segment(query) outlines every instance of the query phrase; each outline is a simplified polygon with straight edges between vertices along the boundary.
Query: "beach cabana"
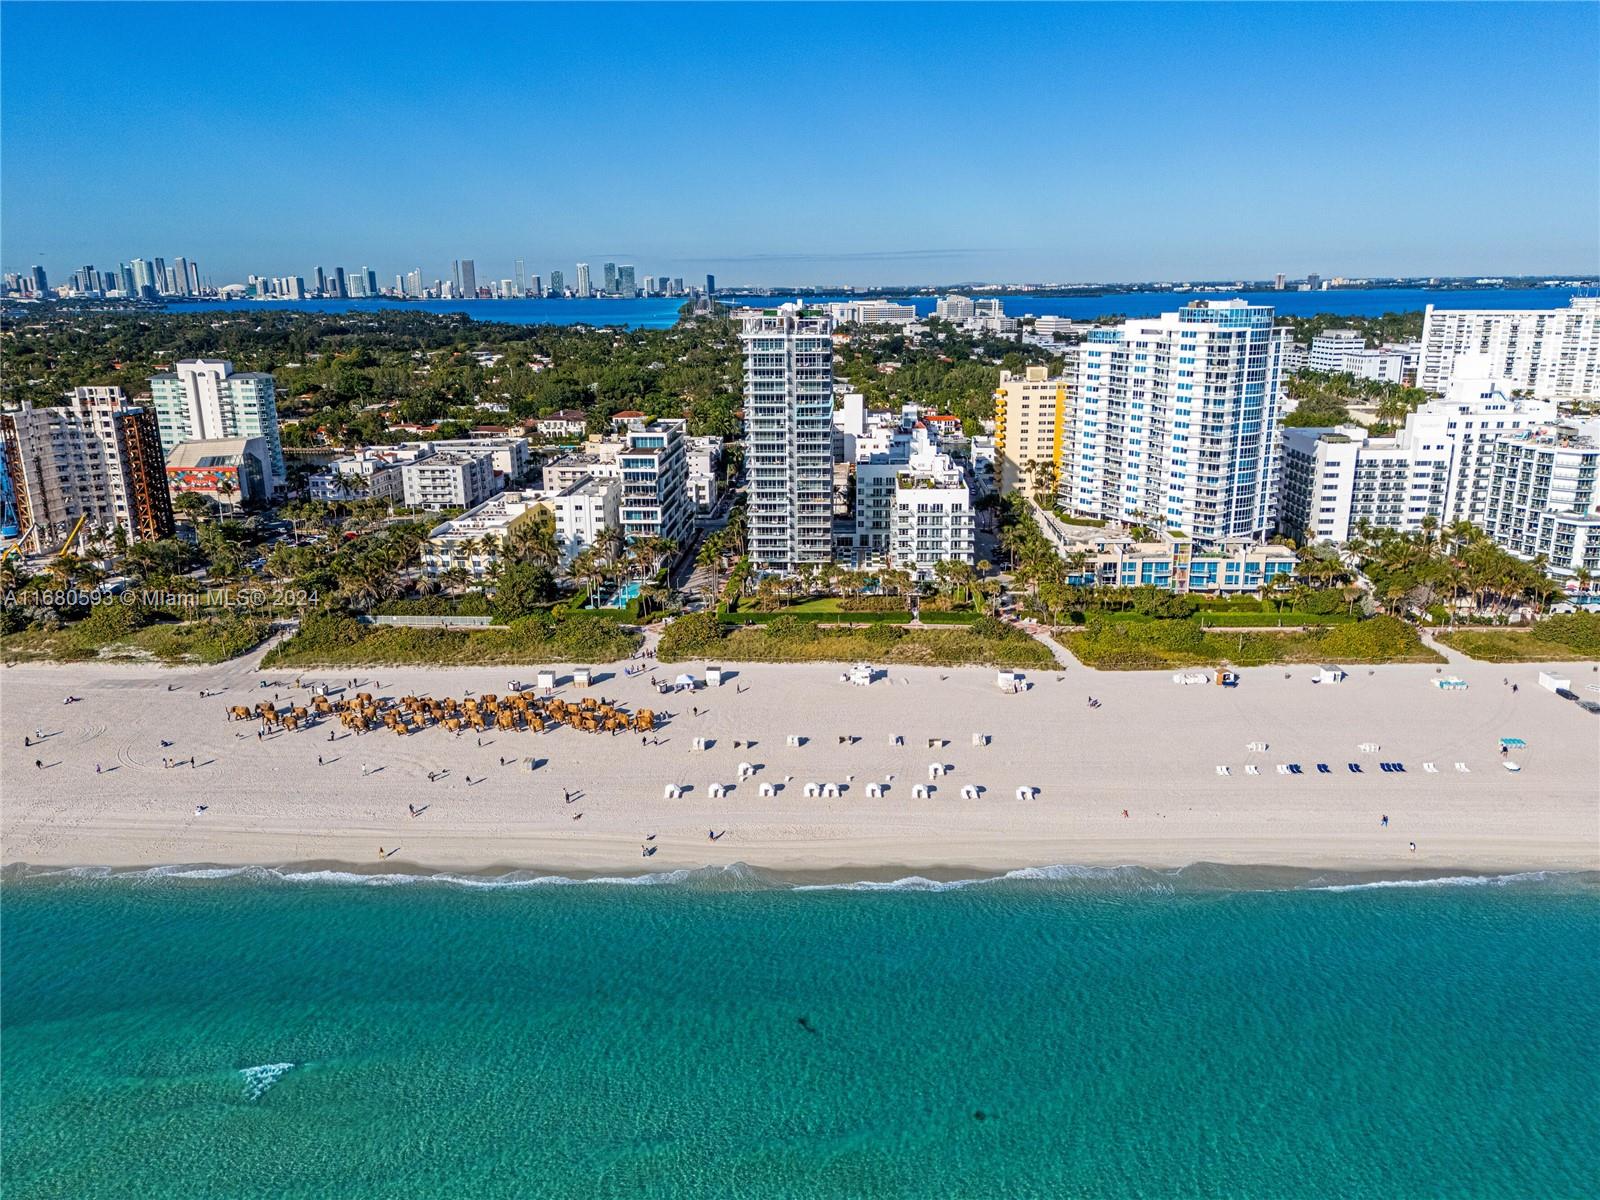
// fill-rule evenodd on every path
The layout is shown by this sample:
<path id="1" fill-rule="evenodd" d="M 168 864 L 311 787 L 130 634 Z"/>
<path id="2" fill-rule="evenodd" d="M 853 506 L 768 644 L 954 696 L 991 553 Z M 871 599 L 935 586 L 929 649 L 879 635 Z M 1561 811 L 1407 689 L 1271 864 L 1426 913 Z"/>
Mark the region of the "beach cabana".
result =
<path id="1" fill-rule="evenodd" d="M 1025 686 L 1023 675 L 1019 672 L 1011 671 L 999 671 L 997 675 L 997 685 L 1004 693 L 1019 693 Z"/>
<path id="2" fill-rule="evenodd" d="M 554 671 L 541 670 L 537 673 L 536 680 L 538 689 L 547 691 L 554 690 L 556 677 Z"/>
<path id="3" fill-rule="evenodd" d="M 695 677 L 692 674 L 684 673 L 678 675 L 674 682 L 674 687 L 680 691 L 686 689 L 693 691 L 696 685 Z"/>
<path id="4" fill-rule="evenodd" d="M 1322 665 L 1317 668 L 1312 678 L 1312 682 L 1316 684 L 1335 684 L 1343 682 L 1347 675 L 1343 668 L 1336 665 Z"/>
<path id="5" fill-rule="evenodd" d="M 846 678 L 849 683 L 856 686 L 870 686 L 875 676 L 875 669 L 868 663 L 859 663 L 851 668 Z"/>
<path id="6" fill-rule="evenodd" d="M 723 680 L 723 669 L 719 666 L 708 666 L 706 670 L 706 682 L 708 687 L 721 687 Z"/>
<path id="7" fill-rule="evenodd" d="M 977 747 L 983 747 L 988 745 L 990 740 L 990 735 L 983 733 L 974 733 L 972 736 L 972 744 Z"/>
<path id="8" fill-rule="evenodd" d="M 774 783 L 770 782 L 761 782 L 758 788 L 758 794 L 763 797 L 770 797 L 775 795 L 776 788 Z"/>
<path id="9" fill-rule="evenodd" d="M 574 670 L 574 682 L 577 687 L 584 688 L 589 687 L 591 683 L 592 673 L 590 669 L 586 668 L 579 668 Z"/>
<path id="10" fill-rule="evenodd" d="M 927 785 L 918 783 L 912 786 L 912 799 L 927 799 L 929 795 L 929 789 Z"/>
<path id="11" fill-rule="evenodd" d="M 664 786 L 663 795 L 664 799 L 672 800 L 680 798 L 682 794 L 682 788 L 674 784 L 668 784 Z"/>
<path id="12" fill-rule="evenodd" d="M 804 740 L 803 736 L 790 734 L 786 737 L 787 744 L 791 747 L 799 747 L 803 745 Z"/>
<path id="13" fill-rule="evenodd" d="M 1030 786 L 1024 786 L 1016 789 L 1015 795 L 1017 800 L 1032 800 L 1036 794 L 1037 789 Z"/>
<path id="14" fill-rule="evenodd" d="M 708 795 L 712 798 L 721 798 L 725 796 L 726 792 L 726 785 L 719 782 L 709 784 Z"/>
<path id="15" fill-rule="evenodd" d="M 738 766 L 738 778 L 744 779 L 754 775 L 755 769 L 751 763 L 747 762 L 741 762 Z"/>
<path id="16" fill-rule="evenodd" d="M 883 785 L 876 782 L 870 782 L 865 786 L 865 791 L 868 798 L 881 798 L 883 794 Z"/>
<path id="17" fill-rule="evenodd" d="M 960 791 L 962 799 L 967 800 L 978 800 L 978 790 L 976 786 L 969 784 L 962 787 Z"/>

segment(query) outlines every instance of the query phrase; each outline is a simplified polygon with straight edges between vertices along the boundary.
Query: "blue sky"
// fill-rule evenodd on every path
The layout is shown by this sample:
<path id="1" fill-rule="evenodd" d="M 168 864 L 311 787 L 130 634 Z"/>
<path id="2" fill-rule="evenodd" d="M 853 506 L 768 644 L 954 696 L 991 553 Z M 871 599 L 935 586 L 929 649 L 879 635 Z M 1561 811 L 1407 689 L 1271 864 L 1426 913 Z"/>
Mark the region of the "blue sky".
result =
<path id="1" fill-rule="evenodd" d="M 990 5 L 118 5 L 1 5 L 0 260 L 9 271 L 42 261 L 58 278 L 79 264 L 187 254 L 216 282 L 337 265 L 447 277 L 451 258 L 475 258 L 480 279 L 509 275 L 516 257 L 541 276 L 579 260 L 633 262 L 643 274 L 716 275 L 725 283 L 888 283 L 985 279 L 1088 281 L 1334 274 L 1595 272 L 1600 252 L 1600 5 Z"/>

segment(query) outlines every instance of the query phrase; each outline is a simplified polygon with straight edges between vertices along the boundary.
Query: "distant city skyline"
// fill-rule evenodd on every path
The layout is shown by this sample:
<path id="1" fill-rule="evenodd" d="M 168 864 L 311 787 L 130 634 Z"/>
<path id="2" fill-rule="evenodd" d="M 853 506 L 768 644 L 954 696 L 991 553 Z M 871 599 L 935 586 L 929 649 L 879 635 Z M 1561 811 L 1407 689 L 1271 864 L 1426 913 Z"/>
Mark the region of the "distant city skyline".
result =
<path id="1" fill-rule="evenodd" d="M 8 272 L 44 263 L 54 278 L 88 263 L 103 271 L 158 247 L 181 247 L 218 284 L 333 265 L 444 279 L 450 263 L 470 252 L 484 281 L 587 264 L 636 263 L 640 272 L 741 285 L 891 285 L 952 280 L 1111 281 L 1293 277 L 1588 274 L 1600 267 L 1600 78 L 1594 70 L 1600 39 L 1591 5 L 887 6 L 866 14 L 851 6 L 643 6 L 393 5 L 374 20 L 374 6 L 215 5 L 206 11 L 207 44 L 247 49 L 251 61 L 299 63 L 306 78 L 265 88 L 173 87 L 157 72 L 130 72 L 77 91 L 40 85 L 63 61 L 116 62 L 133 45 L 188 45 L 195 25 L 191 6 L 8 5 L 0 61 L 7 177 L 0 203 L 0 262 Z M 402 87 L 306 60 L 318 47 L 357 47 L 365 61 L 417 64 Z M 212 148 L 206 170 L 251 178 L 251 187 L 196 187 L 194 172 L 161 168 L 201 144 Z M 590 60 L 604 53 L 607 87 L 594 88 Z"/>

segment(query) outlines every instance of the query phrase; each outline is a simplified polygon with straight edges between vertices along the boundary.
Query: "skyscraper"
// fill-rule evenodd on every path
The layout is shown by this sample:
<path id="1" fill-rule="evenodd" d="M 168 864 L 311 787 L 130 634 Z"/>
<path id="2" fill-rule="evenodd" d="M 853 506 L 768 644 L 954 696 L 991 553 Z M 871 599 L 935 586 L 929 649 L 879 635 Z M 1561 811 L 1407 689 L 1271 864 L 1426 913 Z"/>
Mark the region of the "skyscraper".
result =
<path id="1" fill-rule="evenodd" d="M 716 283 L 714 274 L 707 274 L 705 278 L 705 290 L 708 295 L 714 294 L 716 290 Z"/>
<path id="2" fill-rule="evenodd" d="M 153 283 L 158 295 L 165 295 L 170 294 L 168 271 L 164 259 L 156 256 L 153 261 L 154 278 Z"/>
<path id="3" fill-rule="evenodd" d="M 1187 533 L 1201 546 L 1211 547 L 1228 538 L 1263 538 L 1275 522 L 1280 380 L 1291 334 L 1273 326 L 1274 309 L 1237 300 L 1199 300 L 1178 311 L 1091 331 L 1069 358 L 1065 413 L 1061 416 L 1060 503 L 1069 513 L 1105 520 L 1150 524 Z"/>
<path id="4" fill-rule="evenodd" d="M 149 378 L 164 454 L 181 441 L 229 438 L 264 438 L 268 448 L 269 489 L 282 484 L 287 479 L 275 401 L 275 382 L 271 373 L 235 373 L 230 361 L 197 359 L 177 362 L 173 371 Z"/>
<path id="5" fill-rule="evenodd" d="M 8 492 L 15 504 L 20 530 L 32 530 L 25 545 L 34 552 L 57 548 L 82 517 L 88 530 L 107 536 L 119 526 L 132 541 L 172 536 L 174 526 L 164 469 L 163 452 L 155 413 L 147 406 L 130 404 L 120 387 L 81 387 L 68 394 L 64 405 L 36 408 L 25 399 L 20 408 L 0 415 L 0 436 L 4 442 Z"/>
<path id="6" fill-rule="evenodd" d="M 405 284 L 405 293 L 408 297 L 419 298 L 423 295 L 422 275 L 419 268 L 407 273 Z"/>
<path id="7" fill-rule="evenodd" d="M 201 290 L 200 279 L 197 264 L 192 260 L 187 263 L 187 279 L 190 295 L 198 296 Z"/>
<path id="8" fill-rule="evenodd" d="M 325 271 L 323 267 L 319 266 L 315 268 L 314 284 L 316 296 L 320 298 L 326 296 L 327 292 L 327 279 Z"/>
<path id="9" fill-rule="evenodd" d="M 613 262 L 605 262 L 603 266 L 603 290 L 607 293 L 614 293 L 617 289 L 617 265 Z"/>
<path id="10" fill-rule="evenodd" d="M 528 285 L 527 294 L 535 298 L 542 298 L 544 294 L 543 285 L 541 276 L 537 274 L 530 276 Z"/>
<path id="11" fill-rule="evenodd" d="M 589 298 L 592 293 L 588 263 L 581 262 L 576 264 L 576 295 L 581 298 Z"/>
<path id="12" fill-rule="evenodd" d="M 462 259 L 461 264 L 461 281 L 462 295 L 469 300 L 477 297 L 477 286 L 475 274 L 475 261 L 470 259 Z"/>
<path id="13" fill-rule="evenodd" d="M 1281 291 L 1285 290 L 1287 281 L 1285 273 L 1279 272 L 1274 276 L 1274 290 Z"/>
<path id="14" fill-rule="evenodd" d="M 559 269 L 552 269 L 550 277 L 550 293 L 558 297 L 564 295 L 565 283 L 563 272 Z"/>
<path id="15" fill-rule="evenodd" d="M 375 296 L 379 295 L 379 290 L 377 278 L 375 270 L 368 267 L 363 267 L 362 271 L 366 281 L 366 288 L 368 296 Z M 420 286 L 417 294 L 420 294 Z M 420 279 L 420 272 L 417 273 Z"/>
<path id="16" fill-rule="evenodd" d="M 140 298 L 153 299 L 157 292 L 155 277 L 151 264 L 142 258 L 134 258 L 130 264 L 133 278 L 135 292 Z"/>
<path id="17" fill-rule="evenodd" d="M 32 278 L 35 295 L 43 295 L 49 291 L 46 272 L 42 266 L 33 264 L 30 268 L 30 274 Z"/>
<path id="18" fill-rule="evenodd" d="M 515 294 L 520 297 L 524 294 L 524 260 L 516 259 L 514 268 Z"/>
<path id="19" fill-rule="evenodd" d="M 635 297 L 637 290 L 635 278 L 635 269 L 633 265 L 623 265 L 618 268 L 615 289 L 618 294 L 627 298 Z"/>
<path id="20" fill-rule="evenodd" d="M 789 573 L 800 563 L 828 561 L 832 555 L 832 319 L 822 313 L 787 304 L 776 309 L 740 311 L 749 492 L 748 542 L 751 559 L 759 569 Z"/>
<path id="21" fill-rule="evenodd" d="M 340 266 L 334 268 L 333 282 L 334 296 L 341 299 L 349 298 L 350 294 L 344 267 Z"/>
<path id="22" fill-rule="evenodd" d="M 134 280 L 132 268 L 129 264 L 122 264 L 119 269 L 120 290 L 128 297 L 133 297 L 137 295 L 137 291 Z"/>

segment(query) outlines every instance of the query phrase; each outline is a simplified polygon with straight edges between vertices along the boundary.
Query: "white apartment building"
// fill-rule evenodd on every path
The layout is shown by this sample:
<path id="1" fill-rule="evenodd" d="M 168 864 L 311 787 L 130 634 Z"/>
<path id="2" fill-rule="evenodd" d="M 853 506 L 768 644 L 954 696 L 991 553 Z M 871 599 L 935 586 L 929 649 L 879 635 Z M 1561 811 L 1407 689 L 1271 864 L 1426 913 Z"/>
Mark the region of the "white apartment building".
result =
<path id="1" fill-rule="evenodd" d="M 621 478 L 620 453 L 622 449 L 622 441 L 592 439 L 586 444 L 583 452 L 568 454 L 544 466 L 542 476 L 543 485 L 546 491 L 559 491 L 572 486 L 587 478 Z"/>
<path id="2" fill-rule="evenodd" d="M 1440 310 L 1429 304 L 1425 315 L 1417 386 L 1438 392 L 1446 390 L 1463 356 L 1487 356 L 1495 373 L 1509 381 L 1511 387 L 1547 399 L 1600 399 L 1600 297 L 1574 297 L 1566 309 L 1542 310 Z"/>
<path id="3" fill-rule="evenodd" d="M 1359 379 L 1369 379 L 1398 384 L 1415 379 L 1420 359 L 1421 343 L 1386 344 L 1376 348 L 1367 347 L 1363 336 L 1355 330 L 1328 330 L 1313 337 L 1307 360 L 1310 369 L 1321 372 L 1347 374 Z"/>
<path id="4" fill-rule="evenodd" d="M 1501 438 L 1496 442 L 1494 463 L 1484 528 L 1499 546 L 1528 561 L 1542 555 L 1552 576 L 1569 577 L 1581 570 L 1600 577 L 1600 419 L 1543 426 Z"/>
<path id="5" fill-rule="evenodd" d="M 788 303 L 776 309 L 739 310 L 744 366 L 746 469 L 748 484 L 748 548 L 753 563 L 759 570 L 789 572 L 802 562 L 828 562 L 832 551 L 832 317 Z"/>
<path id="6" fill-rule="evenodd" d="M 1279 528 L 1294 537 L 1343 542 L 1357 523 L 1415 532 L 1430 517 L 1441 526 L 1464 520 L 1484 526 L 1487 516 L 1498 440 L 1556 419 L 1554 402 L 1509 396 L 1502 380 L 1461 378 L 1453 382 L 1447 398 L 1428 402 L 1409 415 L 1400 431 L 1392 438 L 1373 438 L 1357 425 L 1330 429 L 1284 429 Z M 1473 369 L 1488 369 L 1481 358 Z"/>
<path id="7" fill-rule="evenodd" d="M 900 304 L 886 300 L 867 299 L 828 304 L 826 307 L 829 315 L 836 324 L 909 324 L 917 319 L 915 307 L 909 304 Z"/>
<path id="8" fill-rule="evenodd" d="M 896 473 L 887 563 L 893 568 L 910 572 L 917 580 L 933 579 L 935 565 L 942 561 L 955 561 L 971 564 L 975 559 L 975 521 L 970 490 L 961 469 L 946 455 L 938 452 L 916 456 Z"/>
<path id="9" fill-rule="evenodd" d="M 723 440 L 714 436 L 699 436 L 686 439 L 686 487 L 689 500 L 698 512 L 709 512 L 716 507 L 719 497 L 718 479 L 723 453 Z"/>
<path id="10" fill-rule="evenodd" d="M 548 503 L 554 514 L 556 539 L 562 555 L 562 565 L 567 567 L 578 553 L 599 541 L 606 532 L 620 527 L 621 480 L 614 478 L 588 478 L 550 497 Z"/>
<path id="11" fill-rule="evenodd" d="M 1045 482 L 1034 468 L 1047 464 L 1059 469 L 1061 464 L 1063 423 L 1068 410 L 1071 381 L 1067 376 L 1051 377 L 1045 366 L 1030 366 L 1020 377 L 1003 370 L 994 398 L 996 428 L 994 438 L 999 491 L 1003 494 L 1023 488 L 1033 494 L 1036 484 Z"/>
<path id="12" fill-rule="evenodd" d="M 1365 338 L 1359 331 L 1348 329 L 1329 329 L 1315 335 L 1310 343 L 1308 365 L 1311 370 L 1326 373 L 1339 373 L 1344 371 L 1344 362 L 1346 355 L 1354 351 L 1365 349 Z"/>
<path id="13" fill-rule="evenodd" d="M 686 547 L 693 516 L 686 485 L 687 477 L 683 430 L 680 423 L 660 422 L 653 425 L 632 427 L 625 433 L 625 443 L 618 460 L 621 470 L 621 525 L 630 541 L 656 537 L 674 540 L 681 550 Z"/>
<path id="14" fill-rule="evenodd" d="M 972 319 L 975 313 L 974 302 L 970 297 L 958 294 L 950 294 L 936 301 L 934 315 L 943 320 L 960 325 Z"/>
<path id="15" fill-rule="evenodd" d="M 1127 521 L 1186 531 L 1204 548 L 1234 538 L 1261 538 L 1275 526 L 1280 392 L 1283 358 L 1291 341 L 1287 330 L 1273 327 L 1273 309 L 1239 300 L 1197 300 L 1178 311 L 1092 331 L 1070 358 L 1071 385 L 1064 390 L 1068 404 L 1061 422 L 1060 500 L 1067 512 L 1110 521 Z"/>
<path id="16" fill-rule="evenodd" d="M 405 505 L 432 509 L 453 508 L 473 509 L 504 488 L 504 481 L 493 469 L 493 455 L 491 451 L 445 450 L 427 455 L 402 466 L 402 498 Z"/>
<path id="17" fill-rule="evenodd" d="M 16 509 L 24 548 L 35 553 L 58 548 L 79 526 L 93 538 L 110 538 L 119 527 L 131 541 L 170 537 L 175 529 L 157 418 L 149 407 L 130 403 L 120 387 L 81 387 L 68 394 L 64 405 L 36 408 L 30 401 L 0 415 L 1 462 Z"/>
<path id="18" fill-rule="evenodd" d="M 149 383 L 161 433 L 163 452 L 169 452 L 181 441 L 260 437 L 267 443 L 269 458 L 268 490 L 280 488 L 287 480 L 275 400 L 275 381 L 270 373 L 235 373 L 231 361 L 198 359 L 179 361 L 171 372 L 150 377 Z"/>
<path id="19" fill-rule="evenodd" d="M 533 523 L 534 511 L 548 502 L 542 492 L 503 492 L 471 508 L 460 516 L 434 527 L 420 550 L 421 564 L 425 574 L 436 577 L 454 569 L 462 570 L 473 580 L 482 580 L 494 572 L 507 537 Z"/>
<path id="20" fill-rule="evenodd" d="M 987 298 L 974 301 L 974 310 L 971 318 L 964 326 L 970 331 L 1003 334 L 1015 333 L 1018 327 L 1018 320 L 1006 315 L 1001 300 L 996 298 Z"/>
<path id="21" fill-rule="evenodd" d="M 526 439 L 519 437 L 488 437 L 490 438 L 447 439 L 401 444 L 404 448 L 430 447 L 435 453 L 446 451 L 461 451 L 475 454 L 489 453 L 491 470 L 501 477 L 500 490 L 517 482 L 527 473 L 529 462 L 529 448 Z"/>
<path id="22" fill-rule="evenodd" d="M 408 446 L 363 447 L 353 454 L 336 459 L 327 470 L 308 477 L 308 492 L 311 499 L 328 502 L 344 502 L 365 498 L 401 503 L 404 498 L 402 466 L 433 454 L 432 444 L 424 443 Z"/>

